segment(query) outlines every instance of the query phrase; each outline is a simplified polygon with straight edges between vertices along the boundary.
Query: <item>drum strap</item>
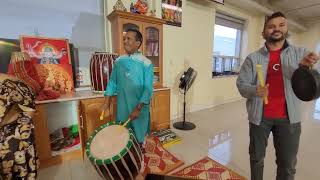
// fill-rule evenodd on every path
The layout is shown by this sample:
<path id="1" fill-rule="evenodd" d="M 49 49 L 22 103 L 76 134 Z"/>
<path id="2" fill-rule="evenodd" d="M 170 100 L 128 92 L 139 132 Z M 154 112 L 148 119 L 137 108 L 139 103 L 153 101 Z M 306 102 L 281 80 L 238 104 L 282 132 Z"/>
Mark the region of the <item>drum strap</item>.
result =
<path id="1" fill-rule="evenodd" d="M 98 78 L 97 80 L 98 76 L 95 76 L 95 81 L 93 82 L 98 82 Z M 95 61 L 96 63 L 97 59 L 96 61 L 97 57 L 94 57 L 95 59 L 94 63 Z M 94 70 L 96 71 L 95 74 L 97 74 L 97 68 Z"/>
<path id="2" fill-rule="evenodd" d="M 123 158 L 120 158 L 123 165 L 127 171 L 130 176 L 132 180 L 134 180 L 133 176 L 126 162 L 125 162 Z M 138 172 L 139 172 L 139 171 L 138 170 Z"/>
<path id="3" fill-rule="evenodd" d="M 137 162 L 132 153 L 131 150 L 127 149 L 128 153 L 134 164 L 137 170 L 138 173 L 139 169 Z"/>
<path id="4" fill-rule="evenodd" d="M 101 58 L 100 57 L 100 56 L 97 57 L 98 61 L 97 59 L 97 64 L 99 64 Z M 98 81 L 99 77 L 97 76 L 96 76 L 96 82 L 100 82 Z M 96 75 L 97 74 L 99 73 L 97 71 L 100 70 L 96 68 Z M 101 70 L 100 71 L 101 73 Z"/>
<path id="5" fill-rule="evenodd" d="M 103 165 L 107 171 L 109 176 L 110 178 L 111 176 L 111 180 L 115 180 L 114 179 L 107 166 L 105 166 L 107 165 L 103 163 Z"/>
<path id="6" fill-rule="evenodd" d="M 142 154 L 141 150 L 137 148 L 136 143 L 133 143 L 132 145 L 134 148 L 139 157 L 139 159 L 142 163 L 142 159 L 141 154 Z M 131 135 L 133 140 L 136 142 L 136 140 L 134 136 L 135 135 Z"/>
<path id="7" fill-rule="evenodd" d="M 100 68 L 100 82 L 103 82 L 103 68 L 102 68 Z M 103 62 L 104 58 L 105 60 L 106 55 L 104 54 L 101 60 L 100 55 L 99 58 L 99 65 L 100 63 L 102 67 L 104 66 L 102 66 Z M 107 87 L 101 87 L 103 91 L 104 90 L 106 89 L 103 89 Z M 101 86 L 103 86 L 103 83 L 101 83 Z M 109 81 L 109 77 L 107 77 L 108 79 Z M 108 65 L 108 62 L 107 63 Z"/>
<path id="8" fill-rule="evenodd" d="M 118 168 L 113 160 L 111 158 L 111 162 L 113 166 L 117 172 L 120 178 L 120 179 L 124 179 L 124 178 Z"/>
<path id="9" fill-rule="evenodd" d="M 104 177 L 104 176 L 100 169 L 99 168 L 99 167 L 96 162 L 96 160 L 94 160 L 94 165 L 99 174 L 103 179 Z"/>
<path id="10" fill-rule="evenodd" d="M 110 70 L 109 66 L 109 62 L 112 61 L 112 55 L 110 54 L 108 54 L 107 59 L 108 59 L 107 64 L 107 70 L 108 68 L 107 75 L 107 79 L 109 82 L 110 76 L 110 75 L 109 72 L 110 74 L 109 68 Z"/>

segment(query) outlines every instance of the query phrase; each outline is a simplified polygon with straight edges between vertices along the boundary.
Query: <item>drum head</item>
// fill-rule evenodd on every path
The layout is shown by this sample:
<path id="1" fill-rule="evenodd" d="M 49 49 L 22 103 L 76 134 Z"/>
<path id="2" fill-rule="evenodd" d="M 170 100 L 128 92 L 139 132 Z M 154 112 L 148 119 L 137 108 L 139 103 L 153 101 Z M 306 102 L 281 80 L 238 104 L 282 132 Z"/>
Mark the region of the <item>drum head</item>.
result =
<path id="1" fill-rule="evenodd" d="M 294 92 L 297 97 L 298 98 L 303 101 L 310 101 L 316 98 L 317 90 L 317 81 L 313 73 L 309 69 L 303 68 L 298 68 L 293 74 L 292 78 L 291 79 L 292 87 Z"/>
<path id="2" fill-rule="evenodd" d="M 91 154 L 94 158 L 99 159 L 109 159 L 119 154 L 127 145 L 130 137 L 128 129 L 122 126 L 118 125 L 112 125 L 106 127 L 102 129 L 96 134 L 92 140 L 90 147 Z"/>

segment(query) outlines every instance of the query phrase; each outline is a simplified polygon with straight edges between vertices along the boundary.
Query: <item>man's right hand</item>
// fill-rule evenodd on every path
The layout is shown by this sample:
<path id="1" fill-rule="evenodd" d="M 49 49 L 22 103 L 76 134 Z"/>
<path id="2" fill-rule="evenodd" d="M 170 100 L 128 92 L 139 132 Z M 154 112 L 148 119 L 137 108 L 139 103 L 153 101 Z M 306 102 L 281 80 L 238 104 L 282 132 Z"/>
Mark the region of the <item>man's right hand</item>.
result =
<path id="1" fill-rule="evenodd" d="M 257 86 L 256 91 L 257 95 L 260 97 L 267 97 L 269 92 L 268 88 L 269 90 L 269 84 L 265 85 L 267 86 L 260 86 L 262 85 Z"/>
<path id="2" fill-rule="evenodd" d="M 310 67 L 311 67 L 319 61 L 320 57 L 320 55 L 313 52 L 310 53 L 305 57 L 301 60 L 300 64 Z"/>
<path id="3" fill-rule="evenodd" d="M 102 107 L 101 108 L 101 112 L 108 109 L 109 108 L 109 104 L 108 103 L 104 103 Z"/>
<path id="4" fill-rule="evenodd" d="M 109 97 L 105 97 L 105 99 L 104 103 L 101 108 L 100 111 L 101 114 L 104 110 L 105 111 L 109 110 L 110 101 Z"/>

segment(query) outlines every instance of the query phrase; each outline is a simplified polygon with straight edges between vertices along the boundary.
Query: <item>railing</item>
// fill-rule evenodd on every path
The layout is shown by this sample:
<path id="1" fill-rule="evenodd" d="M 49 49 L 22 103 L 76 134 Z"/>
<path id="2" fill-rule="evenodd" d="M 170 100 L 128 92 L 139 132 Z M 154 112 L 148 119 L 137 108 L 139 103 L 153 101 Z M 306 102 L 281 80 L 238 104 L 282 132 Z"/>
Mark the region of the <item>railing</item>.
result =
<path id="1" fill-rule="evenodd" d="M 214 55 L 213 58 L 213 68 L 212 75 L 213 77 L 222 76 L 234 75 L 238 75 L 240 68 L 240 63 L 241 59 L 238 57 L 232 56 Z"/>

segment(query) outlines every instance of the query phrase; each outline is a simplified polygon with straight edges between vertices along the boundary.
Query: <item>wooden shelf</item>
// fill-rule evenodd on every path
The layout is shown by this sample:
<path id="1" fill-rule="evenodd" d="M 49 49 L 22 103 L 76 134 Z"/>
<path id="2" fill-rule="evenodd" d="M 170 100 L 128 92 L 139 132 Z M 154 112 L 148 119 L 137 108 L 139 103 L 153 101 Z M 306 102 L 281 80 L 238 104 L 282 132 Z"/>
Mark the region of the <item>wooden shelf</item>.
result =
<path id="1" fill-rule="evenodd" d="M 162 25 L 166 23 L 166 21 L 162 19 L 149 16 L 137 14 L 129 12 L 120 11 L 116 10 L 117 11 L 113 11 L 109 16 L 108 14 L 108 19 L 111 20 L 118 17 L 122 18 L 129 19 L 137 21 L 140 21 L 148 23 L 152 23 Z"/>

